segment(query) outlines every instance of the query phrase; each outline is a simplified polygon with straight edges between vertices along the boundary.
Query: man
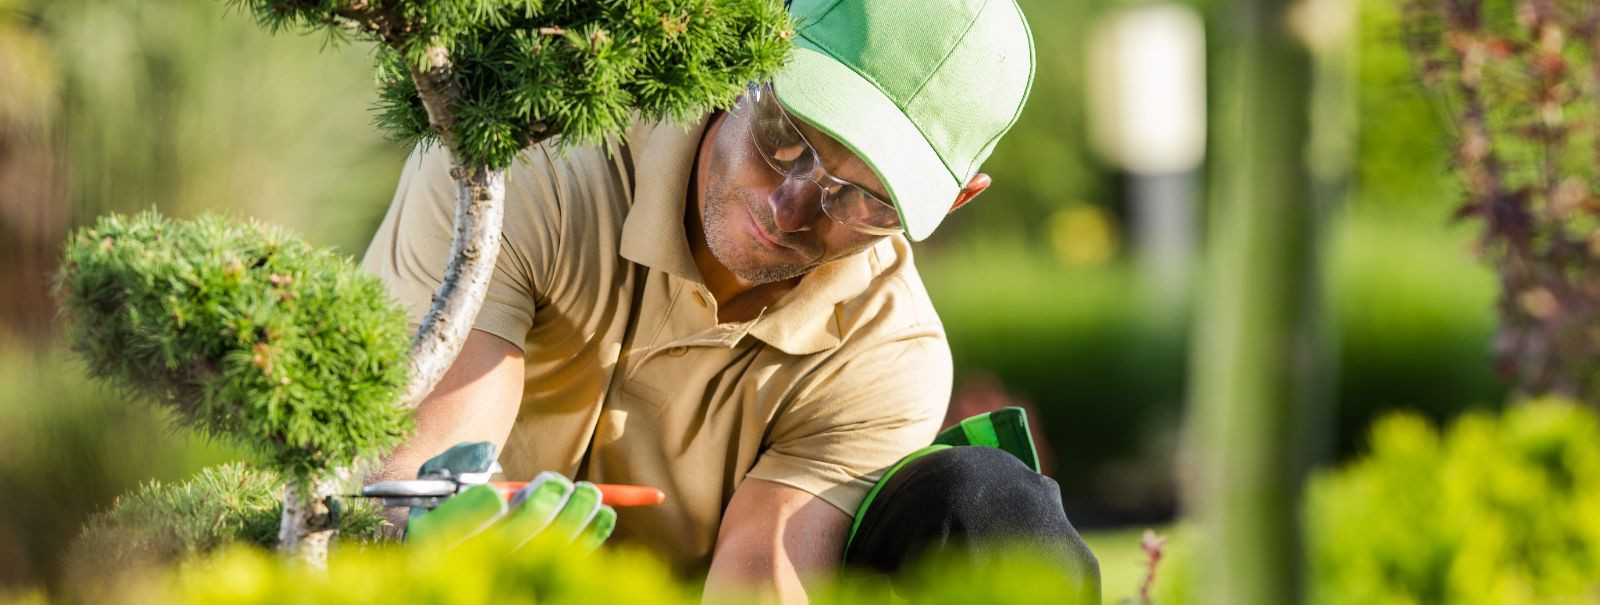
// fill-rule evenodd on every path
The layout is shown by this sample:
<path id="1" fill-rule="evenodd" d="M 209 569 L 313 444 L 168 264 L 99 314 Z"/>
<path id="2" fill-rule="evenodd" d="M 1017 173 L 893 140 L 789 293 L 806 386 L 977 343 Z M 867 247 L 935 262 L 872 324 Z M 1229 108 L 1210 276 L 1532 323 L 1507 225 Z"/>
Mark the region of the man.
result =
<path id="1" fill-rule="evenodd" d="M 500 460 L 513 480 L 549 470 L 579 480 L 659 486 L 668 496 L 660 507 L 617 510 L 616 538 L 647 546 L 684 572 L 709 568 L 708 593 L 750 585 L 786 600 L 803 599 L 800 579 L 838 568 L 858 507 L 884 470 L 933 439 L 948 402 L 952 367 L 943 331 L 912 263 L 907 241 L 926 238 L 948 213 L 971 201 L 990 184 L 977 168 L 1020 111 L 1032 79 L 1032 44 L 1014 0 L 812 0 L 791 7 L 800 25 L 794 55 L 772 83 L 753 86 L 732 111 L 709 114 L 691 128 L 641 123 L 612 155 L 598 148 L 530 148 L 509 171 L 504 242 L 486 302 L 457 362 L 417 412 L 418 434 L 389 460 L 383 476 L 408 479 L 424 460 L 461 441 L 503 443 Z M 1000 534 L 1030 533 L 1060 543 L 1064 563 L 1098 582 L 1093 560 L 1065 520 L 1053 483 L 968 447 L 961 454 L 932 456 L 912 475 L 928 479 L 884 496 L 886 511 L 850 547 L 858 563 L 891 569 L 921 546 L 951 539 L 951 514 L 985 517 L 972 494 L 968 482 L 1008 478 Z M 363 262 L 419 320 L 437 286 L 449 246 L 453 197 L 447 154 L 435 148 L 408 159 L 397 195 Z M 931 489 L 955 497 L 948 508 L 916 495 Z M 895 513 L 912 504 L 933 505 L 915 517 Z M 989 520 L 969 521 L 975 536 Z"/>

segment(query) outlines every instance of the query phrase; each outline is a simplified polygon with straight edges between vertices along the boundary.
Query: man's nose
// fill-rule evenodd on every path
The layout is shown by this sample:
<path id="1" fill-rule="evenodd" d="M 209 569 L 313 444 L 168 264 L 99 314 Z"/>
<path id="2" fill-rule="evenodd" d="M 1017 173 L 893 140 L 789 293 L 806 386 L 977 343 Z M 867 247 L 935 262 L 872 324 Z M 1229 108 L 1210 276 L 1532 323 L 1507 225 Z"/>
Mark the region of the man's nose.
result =
<path id="1" fill-rule="evenodd" d="M 769 196 L 768 202 L 771 206 L 777 227 L 785 232 L 809 231 L 821 210 L 820 202 L 821 190 L 818 184 L 808 179 L 800 178 L 787 178 L 782 185 Z"/>

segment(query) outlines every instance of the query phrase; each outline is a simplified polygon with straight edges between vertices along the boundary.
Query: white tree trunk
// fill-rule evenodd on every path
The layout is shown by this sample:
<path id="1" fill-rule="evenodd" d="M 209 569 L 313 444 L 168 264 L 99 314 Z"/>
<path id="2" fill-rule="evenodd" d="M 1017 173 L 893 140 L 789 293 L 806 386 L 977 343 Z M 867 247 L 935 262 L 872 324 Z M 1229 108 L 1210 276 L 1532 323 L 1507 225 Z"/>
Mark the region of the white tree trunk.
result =
<path id="1" fill-rule="evenodd" d="M 337 531 L 336 521 L 326 503 L 328 498 L 340 496 L 346 473 L 336 472 L 330 476 L 312 480 L 306 483 L 293 479 L 286 479 L 284 491 L 284 505 L 280 521 L 278 548 L 287 558 L 299 560 L 319 569 L 325 568 L 329 542 Z"/>
<path id="2" fill-rule="evenodd" d="M 408 384 L 401 401 L 406 408 L 415 408 L 427 396 L 457 356 L 483 303 L 500 247 L 504 210 L 505 172 L 480 167 L 472 169 L 459 166 L 452 172 L 456 179 L 455 231 L 444 279 L 412 342 Z"/>
<path id="3" fill-rule="evenodd" d="M 468 162 L 461 157 L 454 134 L 455 114 L 454 105 L 460 96 L 459 86 L 454 77 L 452 61 L 447 48 L 439 46 L 429 49 L 426 69 L 412 68 L 412 76 L 433 128 L 451 155 L 454 166 L 451 173 L 456 182 L 455 232 L 443 280 L 412 342 L 408 382 L 400 403 L 408 409 L 416 408 L 430 392 L 455 359 L 481 307 L 499 250 L 503 218 L 504 172 Z"/>
<path id="4" fill-rule="evenodd" d="M 412 342 L 407 385 L 398 403 L 408 409 L 415 409 L 431 391 L 456 358 L 483 303 L 500 247 L 504 211 L 505 171 L 464 162 L 458 152 L 452 129 L 455 119 L 453 105 L 459 94 L 447 49 L 438 46 L 430 51 L 428 68 L 411 73 L 435 131 L 450 152 L 454 166 L 451 173 L 456 183 L 455 231 L 444 278 Z M 339 488 L 355 471 L 348 467 L 334 470 L 328 480 L 313 483 L 309 494 L 299 494 L 301 488 L 292 482 L 286 487 L 279 537 L 279 551 L 319 567 L 325 567 L 328 543 L 334 532 L 328 525 L 328 511 L 323 499 L 342 493 Z"/>

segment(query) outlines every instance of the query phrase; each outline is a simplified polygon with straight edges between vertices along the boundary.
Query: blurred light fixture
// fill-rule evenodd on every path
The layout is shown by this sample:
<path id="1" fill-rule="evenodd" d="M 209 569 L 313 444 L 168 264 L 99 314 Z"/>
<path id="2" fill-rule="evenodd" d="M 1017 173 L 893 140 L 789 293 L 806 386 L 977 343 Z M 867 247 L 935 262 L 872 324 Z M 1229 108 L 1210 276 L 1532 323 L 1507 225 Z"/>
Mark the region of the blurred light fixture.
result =
<path id="1" fill-rule="evenodd" d="M 1158 175 L 1188 172 L 1199 166 L 1204 155 L 1206 129 L 1204 25 L 1200 16 L 1193 8 L 1174 4 L 1155 4 L 1115 10 L 1099 20 L 1092 29 L 1088 49 L 1088 107 L 1090 139 L 1097 153 L 1126 172 L 1141 175 Z"/>
<path id="2" fill-rule="evenodd" d="M 1187 295 L 1197 247 L 1197 176 L 1204 157 L 1206 133 L 1206 70 L 1204 22 L 1196 9 L 1176 4 L 1149 4 L 1112 10 L 1091 27 L 1087 50 L 1087 104 L 1091 144 L 1098 154 L 1124 174 L 1132 248 L 1142 281 L 1149 286 L 1152 298 L 1159 304 L 1181 302 Z"/>

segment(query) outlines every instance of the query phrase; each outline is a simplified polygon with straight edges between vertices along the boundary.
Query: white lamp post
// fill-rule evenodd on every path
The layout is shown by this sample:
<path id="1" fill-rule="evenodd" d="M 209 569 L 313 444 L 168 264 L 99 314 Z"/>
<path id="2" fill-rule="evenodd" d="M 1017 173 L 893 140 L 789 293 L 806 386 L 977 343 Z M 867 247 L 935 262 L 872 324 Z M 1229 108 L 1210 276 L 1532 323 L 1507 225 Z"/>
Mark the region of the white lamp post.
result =
<path id="1" fill-rule="evenodd" d="M 1160 300 L 1172 300 L 1185 293 L 1197 239 L 1197 172 L 1204 158 L 1206 134 L 1205 69 L 1205 38 L 1203 21 L 1193 8 L 1174 4 L 1153 4 L 1119 9 L 1101 18 L 1091 30 L 1087 66 L 1089 131 L 1093 147 L 1104 159 L 1125 172 L 1131 234 L 1141 272 Z"/>

